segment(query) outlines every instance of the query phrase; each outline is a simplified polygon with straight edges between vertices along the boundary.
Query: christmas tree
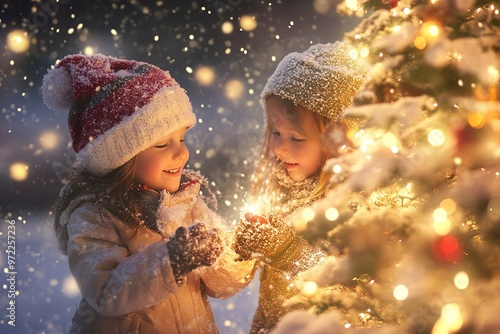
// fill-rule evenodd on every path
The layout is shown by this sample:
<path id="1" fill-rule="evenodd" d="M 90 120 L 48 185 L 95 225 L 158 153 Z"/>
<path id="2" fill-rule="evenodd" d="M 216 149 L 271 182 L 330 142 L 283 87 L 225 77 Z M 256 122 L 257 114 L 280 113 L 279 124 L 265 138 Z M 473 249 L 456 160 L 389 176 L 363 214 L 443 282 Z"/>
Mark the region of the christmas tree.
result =
<path id="1" fill-rule="evenodd" d="M 500 319 L 496 314 L 500 307 L 500 114 L 499 89 L 500 51 L 500 7 L 498 1 L 470 0 L 346 0 L 337 7 L 339 12 L 348 15 L 366 16 L 356 28 L 344 36 L 345 40 L 353 45 L 352 57 L 368 63 L 370 68 L 365 85 L 356 97 L 353 106 L 346 110 L 346 116 L 360 118 L 365 122 L 359 131 L 352 133 L 339 126 L 331 127 L 325 139 L 327 147 L 337 154 L 325 164 L 332 172 L 331 182 L 336 185 L 318 207 L 304 209 L 294 221 L 295 229 L 312 243 L 322 248 L 328 256 L 323 263 L 304 273 L 294 282 L 303 292 L 288 301 L 290 305 L 301 304 L 309 307 L 309 313 L 294 313 L 282 320 L 275 332 L 282 333 L 336 333 L 349 332 L 392 333 L 491 333 L 500 331 Z"/>

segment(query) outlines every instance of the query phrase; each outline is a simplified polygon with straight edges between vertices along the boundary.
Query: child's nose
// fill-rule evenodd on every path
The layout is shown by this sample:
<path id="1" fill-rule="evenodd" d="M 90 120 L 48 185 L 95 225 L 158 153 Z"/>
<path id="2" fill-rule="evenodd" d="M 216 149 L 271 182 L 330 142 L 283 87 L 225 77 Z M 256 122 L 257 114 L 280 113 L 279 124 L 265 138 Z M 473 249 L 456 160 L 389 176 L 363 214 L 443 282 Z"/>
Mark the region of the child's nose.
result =
<path id="1" fill-rule="evenodd" d="M 174 159 L 181 159 L 186 157 L 189 153 L 188 148 L 182 143 L 178 143 L 180 144 L 177 144 L 173 155 Z"/>
<path id="2" fill-rule="evenodd" d="M 283 137 L 279 137 L 275 139 L 272 144 L 273 146 L 273 148 L 272 148 L 276 155 L 282 154 L 287 152 L 288 150 L 288 146 L 286 141 L 281 138 Z"/>

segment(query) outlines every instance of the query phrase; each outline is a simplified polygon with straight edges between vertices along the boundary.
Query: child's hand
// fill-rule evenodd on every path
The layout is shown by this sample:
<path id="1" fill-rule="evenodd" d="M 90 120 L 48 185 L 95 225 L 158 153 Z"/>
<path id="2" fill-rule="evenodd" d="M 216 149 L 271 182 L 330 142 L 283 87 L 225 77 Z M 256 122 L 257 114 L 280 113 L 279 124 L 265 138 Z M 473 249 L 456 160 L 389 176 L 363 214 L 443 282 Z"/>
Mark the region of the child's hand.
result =
<path id="1" fill-rule="evenodd" d="M 202 223 L 197 223 L 188 228 L 184 227 L 179 227 L 173 236 L 172 235 L 167 243 L 171 265 L 177 282 L 184 278 L 188 273 L 197 268 L 203 266 L 209 266 L 213 264 L 221 253 L 223 248 L 221 240 L 216 229 L 209 229 Z"/>
<path id="2" fill-rule="evenodd" d="M 239 254 L 242 260 L 246 260 L 251 259 L 255 255 L 267 257 L 272 257 L 278 254 L 288 246 L 292 241 L 294 237 L 293 231 L 280 219 L 273 215 L 269 215 L 269 220 L 261 215 L 246 213 L 239 223 L 236 229 L 236 234 L 234 247 L 237 254 Z"/>

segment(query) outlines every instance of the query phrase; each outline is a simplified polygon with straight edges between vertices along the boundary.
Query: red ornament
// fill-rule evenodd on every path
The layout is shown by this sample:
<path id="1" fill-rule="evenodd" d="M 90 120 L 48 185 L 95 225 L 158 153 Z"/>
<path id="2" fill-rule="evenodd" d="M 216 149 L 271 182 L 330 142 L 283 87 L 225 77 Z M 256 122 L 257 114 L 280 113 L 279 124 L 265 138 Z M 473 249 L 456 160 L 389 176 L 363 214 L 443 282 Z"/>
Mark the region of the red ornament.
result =
<path id="1" fill-rule="evenodd" d="M 463 253 L 460 244 L 459 240 L 455 237 L 450 235 L 447 235 L 439 238 L 434 244 L 434 249 L 433 249 L 435 257 L 440 261 L 445 262 L 456 264 L 461 258 Z"/>

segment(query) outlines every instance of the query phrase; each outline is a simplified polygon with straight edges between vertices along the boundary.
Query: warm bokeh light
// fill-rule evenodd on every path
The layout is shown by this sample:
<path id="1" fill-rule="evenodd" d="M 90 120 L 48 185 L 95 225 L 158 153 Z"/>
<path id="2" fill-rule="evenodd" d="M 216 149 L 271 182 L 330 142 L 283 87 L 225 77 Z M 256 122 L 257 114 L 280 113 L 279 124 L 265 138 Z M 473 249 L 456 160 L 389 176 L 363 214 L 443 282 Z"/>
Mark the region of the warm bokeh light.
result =
<path id="1" fill-rule="evenodd" d="M 246 31 L 250 31 L 254 30 L 257 26 L 257 22 L 255 18 L 255 17 L 249 15 L 245 15 L 241 17 L 239 21 L 240 25 L 241 28 Z"/>
<path id="2" fill-rule="evenodd" d="M 207 86 L 212 84 L 215 80 L 215 72 L 212 68 L 205 66 L 203 66 L 198 68 L 195 72 L 195 78 L 198 83 L 203 86 Z"/>
<path id="3" fill-rule="evenodd" d="M 458 273 L 457 273 L 454 278 L 454 283 L 457 288 L 461 290 L 463 290 L 467 288 L 469 284 L 469 277 L 467 273 L 462 271 Z"/>
<path id="4" fill-rule="evenodd" d="M 414 45 L 417 49 L 421 50 L 425 48 L 427 45 L 427 43 L 424 37 L 420 36 L 417 36 L 414 41 Z"/>
<path id="5" fill-rule="evenodd" d="M 302 292 L 307 296 L 311 296 L 315 294 L 317 290 L 318 287 L 316 282 L 312 281 L 307 281 L 306 283 L 305 281 L 303 288 L 302 287 Z"/>
<path id="6" fill-rule="evenodd" d="M 407 287 L 405 285 L 401 284 L 395 287 L 393 291 L 393 295 L 396 300 L 400 300 L 401 301 L 407 299 L 409 295 L 409 291 Z"/>
<path id="7" fill-rule="evenodd" d="M 439 206 L 445 210 L 449 214 L 453 214 L 455 211 L 457 206 L 454 200 L 450 198 L 445 198 L 447 199 L 442 200 Z"/>
<path id="8" fill-rule="evenodd" d="M 230 22 L 225 21 L 221 26 L 221 31 L 225 34 L 229 34 L 233 32 L 234 28 L 233 24 Z"/>
<path id="9" fill-rule="evenodd" d="M 316 11 L 321 14 L 326 14 L 330 9 L 330 2 L 327 0 L 314 0 L 314 4 L 313 4 L 315 11 Z"/>
<path id="10" fill-rule="evenodd" d="M 240 80 L 234 79 L 226 83 L 225 88 L 224 95 L 230 100 L 235 101 L 239 100 L 242 96 L 245 88 L 244 84 Z"/>
<path id="11" fill-rule="evenodd" d="M 29 47 L 30 45 L 30 41 L 27 35 L 27 33 L 21 30 L 16 29 L 8 33 L 7 38 L 7 46 L 12 52 L 19 53 L 25 52 Z"/>
<path id="12" fill-rule="evenodd" d="M 449 331 L 452 332 L 457 330 L 461 328 L 463 324 L 463 320 L 461 314 L 459 305 L 454 303 L 450 303 L 443 306 L 441 313 L 441 319 L 443 319 Z"/>
<path id="13" fill-rule="evenodd" d="M 336 208 L 330 207 L 332 208 L 328 208 L 325 212 L 325 216 L 327 220 L 331 221 L 335 221 L 339 216 L 339 212 Z"/>
<path id="14" fill-rule="evenodd" d="M 20 181 L 18 182 L 25 181 L 28 177 L 28 172 L 29 168 L 27 164 L 22 162 L 19 162 L 11 164 L 10 169 L 10 177 L 15 181 Z"/>
<path id="15" fill-rule="evenodd" d="M 84 48 L 84 54 L 87 55 L 93 55 L 95 52 L 93 47 L 89 46 L 88 46 Z"/>
<path id="16" fill-rule="evenodd" d="M 40 144 L 44 149 L 48 150 L 52 150 L 56 148 L 59 144 L 60 142 L 60 138 L 56 132 L 50 130 L 46 130 L 48 131 L 43 132 L 40 137 L 39 140 Z"/>
<path id="17" fill-rule="evenodd" d="M 486 123 L 486 117 L 483 113 L 479 112 L 469 112 L 467 118 L 468 122 L 473 128 L 478 129 L 482 128 Z"/>
<path id="18" fill-rule="evenodd" d="M 444 134 L 441 130 L 437 129 L 433 129 L 435 130 L 431 130 L 428 135 L 428 142 L 432 145 L 438 147 L 436 146 L 441 146 L 443 145 L 445 141 L 445 136 Z"/>
<path id="19" fill-rule="evenodd" d="M 77 284 L 72 275 L 67 275 L 62 284 L 62 291 L 66 297 L 71 298 L 75 297 L 81 294 L 78 288 Z"/>
<path id="20" fill-rule="evenodd" d="M 315 213 L 313 209 L 309 207 L 302 210 L 301 214 L 303 219 L 307 221 L 312 221 L 314 219 L 315 215 Z"/>
<path id="21" fill-rule="evenodd" d="M 441 28 L 434 22 L 430 21 L 422 24 L 420 32 L 422 37 L 425 39 L 428 44 L 434 42 L 440 34 L 441 30 Z"/>

